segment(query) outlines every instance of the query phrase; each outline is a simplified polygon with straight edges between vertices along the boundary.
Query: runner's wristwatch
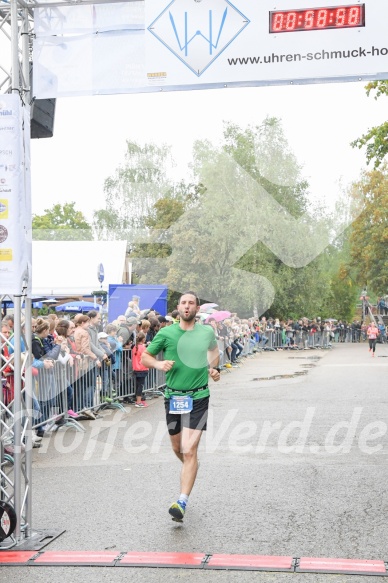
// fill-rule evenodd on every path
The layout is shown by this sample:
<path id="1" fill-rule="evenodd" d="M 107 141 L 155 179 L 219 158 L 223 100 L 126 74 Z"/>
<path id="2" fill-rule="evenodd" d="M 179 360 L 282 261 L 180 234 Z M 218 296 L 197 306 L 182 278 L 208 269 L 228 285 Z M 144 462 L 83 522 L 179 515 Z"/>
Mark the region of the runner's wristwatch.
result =
<path id="1" fill-rule="evenodd" d="M 218 371 L 217 372 L 221 373 L 220 372 L 220 369 L 221 371 L 220 367 L 216 366 L 212 366 L 214 367 L 210 367 L 213 369 Z"/>

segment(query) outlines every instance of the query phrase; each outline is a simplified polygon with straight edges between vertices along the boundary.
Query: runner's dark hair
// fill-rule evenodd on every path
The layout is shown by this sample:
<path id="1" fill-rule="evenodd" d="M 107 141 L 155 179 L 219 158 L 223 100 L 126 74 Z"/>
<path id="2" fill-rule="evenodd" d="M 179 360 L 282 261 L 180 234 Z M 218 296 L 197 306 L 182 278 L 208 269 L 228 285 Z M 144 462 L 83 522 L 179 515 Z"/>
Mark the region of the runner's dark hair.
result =
<path id="1" fill-rule="evenodd" d="M 200 301 L 196 293 L 196 292 L 190 290 L 190 291 L 183 292 L 179 298 L 179 302 L 177 303 L 179 304 L 183 295 L 193 295 L 195 297 L 196 301 L 196 305 L 198 306 L 200 305 Z"/>

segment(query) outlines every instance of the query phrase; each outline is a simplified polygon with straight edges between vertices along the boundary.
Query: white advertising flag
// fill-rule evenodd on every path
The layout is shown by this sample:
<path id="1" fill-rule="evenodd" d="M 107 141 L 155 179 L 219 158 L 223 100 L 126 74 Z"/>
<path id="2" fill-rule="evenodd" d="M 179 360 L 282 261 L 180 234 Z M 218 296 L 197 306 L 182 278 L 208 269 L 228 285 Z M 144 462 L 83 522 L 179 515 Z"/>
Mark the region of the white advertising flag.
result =
<path id="1" fill-rule="evenodd" d="M 29 146 L 30 138 L 29 110 L 22 107 L 19 95 L 0 95 L 0 295 L 20 295 L 29 292 L 31 264 L 31 225 Z"/>

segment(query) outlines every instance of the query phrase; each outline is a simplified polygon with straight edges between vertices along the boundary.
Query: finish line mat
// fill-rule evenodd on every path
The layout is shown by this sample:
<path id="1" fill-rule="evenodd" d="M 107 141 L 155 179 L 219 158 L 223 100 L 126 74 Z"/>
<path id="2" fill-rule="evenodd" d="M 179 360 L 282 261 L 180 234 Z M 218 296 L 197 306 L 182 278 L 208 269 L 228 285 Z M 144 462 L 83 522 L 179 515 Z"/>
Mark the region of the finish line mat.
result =
<path id="1" fill-rule="evenodd" d="M 361 575 L 378 576 L 388 576 L 388 562 L 381 560 L 371 560 L 277 556 L 255 555 L 165 552 L 129 552 L 107 551 L 48 551 L 38 552 L 34 551 L 0 550 L 0 566 L 52 566 L 123 567 L 172 568 L 234 570 L 265 571 L 278 571 L 294 573 L 315 573 Z"/>

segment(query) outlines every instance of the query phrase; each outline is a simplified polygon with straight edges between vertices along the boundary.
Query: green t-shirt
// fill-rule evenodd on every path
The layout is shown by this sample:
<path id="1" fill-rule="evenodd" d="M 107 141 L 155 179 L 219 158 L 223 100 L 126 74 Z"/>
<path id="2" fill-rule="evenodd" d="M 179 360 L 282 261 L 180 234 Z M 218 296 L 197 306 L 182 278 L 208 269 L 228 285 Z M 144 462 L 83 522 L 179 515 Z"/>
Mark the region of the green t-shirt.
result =
<path id="1" fill-rule="evenodd" d="M 213 328 L 206 325 L 196 324 L 192 330 L 183 331 L 178 323 L 163 328 L 158 332 L 146 350 L 154 356 L 163 351 L 164 360 L 174 360 L 175 362 L 171 370 L 166 373 L 166 381 L 167 387 L 183 393 L 207 385 L 208 381 L 208 370 L 207 351 L 218 347 Z M 193 399 L 202 398 L 209 395 L 209 389 L 198 391 L 192 395 Z M 170 397 L 170 392 L 166 389 L 166 397 Z"/>

